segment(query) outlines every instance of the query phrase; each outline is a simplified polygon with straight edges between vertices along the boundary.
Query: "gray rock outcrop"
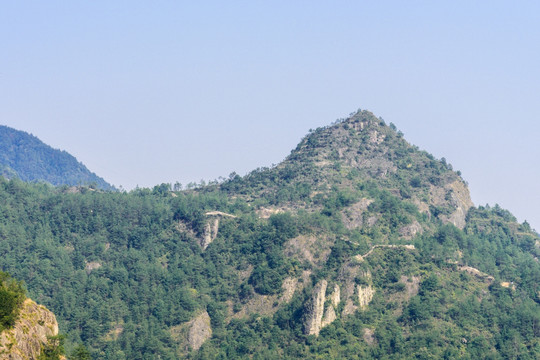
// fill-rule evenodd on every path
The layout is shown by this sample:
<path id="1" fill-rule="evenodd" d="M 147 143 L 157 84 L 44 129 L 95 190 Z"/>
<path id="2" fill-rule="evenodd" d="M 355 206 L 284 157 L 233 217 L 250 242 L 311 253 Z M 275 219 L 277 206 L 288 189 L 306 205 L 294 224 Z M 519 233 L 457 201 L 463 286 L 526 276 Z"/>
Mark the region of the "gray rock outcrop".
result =
<path id="1" fill-rule="evenodd" d="M 340 287 L 337 283 L 336 285 L 335 283 L 333 292 L 330 296 L 331 305 L 335 308 L 337 309 L 338 306 L 341 300 L 340 298 L 341 296 Z"/>
<path id="2" fill-rule="evenodd" d="M 217 236 L 219 228 L 219 221 L 220 221 L 218 217 L 214 217 L 210 219 L 209 219 L 205 225 L 203 236 L 200 242 L 202 248 L 204 251 Z"/>
<path id="3" fill-rule="evenodd" d="M 200 245 L 204 251 L 210 244 L 210 243 L 214 241 L 217 236 L 219 229 L 220 222 L 220 218 L 224 217 L 233 218 L 237 217 L 233 215 L 219 211 L 212 211 L 204 214 L 208 218 L 204 228 L 204 232 L 202 237 L 200 240 Z"/>
<path id="4" fill-rule="evenodd" d="M 212 329 L 210 323 L 210 318 L 207 312 L 205 311 L 190 322 L 188 333 L 188 342 L 190 347 L 194 350 L 198 350 L 204 343 L 207 340 L 212 336 Z"/>
<path id="5" fill-rule="evenodd" d="M 337 317 L 336 313 L 332 304 L 329 304 L 326 309 L 324 316 L 321 323 L 321 329 L 325 327 L 333 322 L 337 319 Z"/>
<path id="6" fill-rule="evenodd" d="M 322 321 L 324 312 L 325 294 L 326 294 L 327 282 L 326 280 L 321 280 L 313 289 L 312 300 L 309 305 L 306 312 L 307 313 L 305 325 L 305 333 L 309 335 L 318 335 L 322 327 Z"/>
<path id="7" fill-rule="evenodd" d="M 18 319 L 12 329 L 4 330 L 0 335 L 0 360 L 24 360 L 37 359 L 43 348 L 48 342 L 48 337 L 54 336 L 58 335 L 58 324 L 54 314 L 43 306 L 37 304 L 30 299 L 26 299 L 23 304 Z"/>
<path id="8" fill-rule="evenodd" d="M 372 299 L 375 292 L 375 291 L 371 285 L 365 287 L 358 285 L 357 284 L 358 299 L 359 305 L 361 309 L 365 309 L 368 306 Z"/>
<path id="9" fill-rule="evenodd" d="M 326 296 L 326 291 L 328 284 L 326 280 L 322 280 L 313 288 L 312 299 L 308 304 L 306 310 L 305 333 L 309 335 L 313 335 L 318 336 L 321 329 L 327 326 L 336 320 L 338 316 L 337 310 L 341 300 L 341 295 L 340 286 L 337 284 L 334 285 L 333 291 L 330 295 Z"/>

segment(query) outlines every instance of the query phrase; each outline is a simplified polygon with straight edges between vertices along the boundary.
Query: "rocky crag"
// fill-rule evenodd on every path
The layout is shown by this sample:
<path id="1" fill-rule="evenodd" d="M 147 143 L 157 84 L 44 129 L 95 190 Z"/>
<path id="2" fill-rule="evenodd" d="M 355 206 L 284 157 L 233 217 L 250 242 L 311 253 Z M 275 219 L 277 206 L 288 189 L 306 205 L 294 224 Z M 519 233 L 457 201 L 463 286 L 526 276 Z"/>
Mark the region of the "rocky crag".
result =
<path id="1" fill-rule="evenodd" d="M 58 324 L 55 315 L 45 307 L 37 304 L 30 299 L 26 299 L 21 308 L 18 319 L 15 324 L 11 329 L 5 330 L 0 334 L 0 360 L 30 360 L 37 359 L 41 353 L 43 348 L 49 343 L 49 337 L 58 335 Z"/>

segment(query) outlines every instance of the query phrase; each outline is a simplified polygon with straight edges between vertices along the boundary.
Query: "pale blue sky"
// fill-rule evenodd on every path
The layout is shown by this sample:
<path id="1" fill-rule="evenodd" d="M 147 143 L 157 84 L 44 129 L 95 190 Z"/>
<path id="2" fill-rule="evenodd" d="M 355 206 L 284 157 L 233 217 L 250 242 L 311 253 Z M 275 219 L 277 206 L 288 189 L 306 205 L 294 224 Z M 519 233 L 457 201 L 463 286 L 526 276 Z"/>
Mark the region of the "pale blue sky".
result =
<path id="1" fill-rule="evenodd" d="M 540 229 L 540 147 L 537 142 L 540 134 L 540 2 L 531 1 L 140 1 L 4 1 L 0 3 L 0 123 L 33 133 L 51 146 L 69 151 L 92 170 L 118 187 L 151 186 L 164 182 L 211 180 L 234 171 L 240 173 L 281 161 L 310 129 L 325 125 L 359 108 L 370 110 L 402 130 L 409 141 L 439 157 L 446 157 L 470 184 L 474 204 L 497 203 L 513 212 L 522 221 L 526 218 L 536 229 Z"/>

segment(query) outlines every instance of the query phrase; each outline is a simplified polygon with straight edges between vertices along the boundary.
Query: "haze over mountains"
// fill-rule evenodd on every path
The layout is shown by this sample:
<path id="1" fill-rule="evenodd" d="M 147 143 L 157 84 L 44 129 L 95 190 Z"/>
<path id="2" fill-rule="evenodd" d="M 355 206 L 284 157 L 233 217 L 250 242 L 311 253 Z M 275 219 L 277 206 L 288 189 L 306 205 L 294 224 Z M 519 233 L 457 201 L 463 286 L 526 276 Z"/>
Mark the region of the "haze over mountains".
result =
<path id="1" fill-rule="evenodd" d="M 30 297 L 55 312 L 61 331 L 67 335 L 67 353 L 82 343 L 95 359 L 247 359 L 393 358 L 536 359 L 540 354 L 540 240 L 527 223 L 518 223 L 513 215 L 500 207 L 473 206 L 466 183 L 451 165 L 408 143 L 394 126 L 364 110 L 326 126 L 309 132 L 285 160 L 274 167 L 257 169 L 244 176 L 232 174 L 223 182 L 180 191 L 168 184 L 125 192 L 101 192 L 82 187 L 71 193 L 47 186 L 0 178 L 0 268 L 26 283 Z"/>
<path id="2" fill-rule="evenodd" d="M 105 190 L 110 190 L 114 188 L 102 178 L 90 171 L 74 157 L 65 151 L 57 150 L 46 144 L 33 135 L 5 126 L 0 126 L 0 174 L 7 178 L 17 177 L 23 181 L 32 182 L 46 182 L 55 186 L 64 185 L 94 185 L 98 188 Z"/>

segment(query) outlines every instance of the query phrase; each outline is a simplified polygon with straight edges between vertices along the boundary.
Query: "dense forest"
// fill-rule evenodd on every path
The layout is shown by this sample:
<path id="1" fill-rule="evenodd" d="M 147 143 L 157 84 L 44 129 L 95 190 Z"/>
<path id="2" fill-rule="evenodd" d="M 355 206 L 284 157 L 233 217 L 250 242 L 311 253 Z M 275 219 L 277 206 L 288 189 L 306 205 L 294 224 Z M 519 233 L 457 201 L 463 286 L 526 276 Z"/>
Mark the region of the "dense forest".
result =
<path id="1" fill-rule="evenodd" d="M 25 282 L 29 297 L 49 307 L 58 318 L 68 357 L 103 359 L 259 359 L 398 358 L 431 359 L 537 359 L 540 355 L 540 239 L 527 223 L 519 224 L 509 212 L 497 206 L 472 206 L 463 179 L 445 162 L 407 143 L 397 129 L 363 110 L 327 127 L 310 132 L 285 161 L 275 167 L 258 169 L 243 177 L 233 173 L 225 181 L 183 190 L 168 184 L 125 192 L 112 192 L 81 186 L 76 190 L 0 178 L 0 269 Z M 321 285 L 324 309 L 332 309 L 334 317 L 314 333 L 309 330 Z M 207 316 L 212 335 L 202 341 L 193 340 L 189 327 L 202 315 Z"/>
<path id="2" fill-rule="evenodd" d="M 36 137 L 30 134 L 4 126 L 0 126 L 0 175 L 10 179 L 15 177 L 28 182 L 46 182 L 55 186 L 66 185 L 90 185 L 105 190 L 113 190 L 113 187 L 102 178 L 91 172 L 73 156 L 66 152 L 55 149 L 45 144 Z"/>

